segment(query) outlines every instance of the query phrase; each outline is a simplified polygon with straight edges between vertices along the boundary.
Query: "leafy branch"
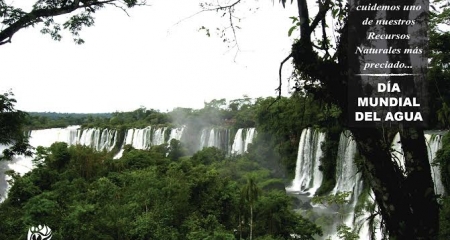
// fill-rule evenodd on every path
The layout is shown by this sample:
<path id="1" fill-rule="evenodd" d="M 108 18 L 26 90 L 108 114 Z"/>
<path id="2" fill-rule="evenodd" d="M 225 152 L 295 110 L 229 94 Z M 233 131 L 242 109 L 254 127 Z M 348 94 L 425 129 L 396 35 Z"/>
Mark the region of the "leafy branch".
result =
<path id="1" fill-rule="evenodd" d="M 0 26 L 2 26 L 0 33 L 0 45 L 11 43 L 12 37 L 20 30 L 29 27 L 33 27 L 40 23 L 44 23 L 44 28 L 40 31 L 44 34 L 50 34 L 54 40 L 60 40 L 62 36 L 58 33 L 62 30 L 61 24 L 54 22 L 54 17 L 67 14 L 74 13 L 69 19 L 62 24 L 63 29 L 69 30 L 74 37 L 74 41 L 78 44 L 85 43 L 79 36 L 79 33 L 83 27 L 89 27 L 94 25 L 94 18 L 93 14 L 99 10 L 107 6 L 113 6 L 126 12 L 126 8 L 147 5 L 145 0 L 66 0 L 62 1 L 42 0 L 38 0 L 33 6 L 31 12 L 26 12 L 21 9 L 4 3 L 4 1 L 0 1 Z"/>

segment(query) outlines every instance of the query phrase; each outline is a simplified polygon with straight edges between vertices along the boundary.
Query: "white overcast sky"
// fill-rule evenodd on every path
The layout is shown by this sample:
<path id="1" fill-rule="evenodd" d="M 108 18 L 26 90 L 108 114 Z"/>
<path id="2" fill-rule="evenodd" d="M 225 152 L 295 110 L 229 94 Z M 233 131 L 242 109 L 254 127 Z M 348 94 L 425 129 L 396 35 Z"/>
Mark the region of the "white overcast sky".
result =
<path id="1" fill-rule="evenodd" d="M 39 32 L 40 28 L 22 30 L 13 37 L 12 43 L 0 46 L 0 92 L 12 89 L 18 102 L 16 108 L 21 110 L 89 113 L 98 112 L 131 111 L 142 106 L 166 111 L 178 107 L 202 108 L 204 101 L 221 98 L 236 99 L 246 94 L 251 97 L 274 96 L 278 81 L 278 70 L 280 62 L 288 55 L 292 42 L 292 38 L 288 38 L 287 33 L 292 24 L 289 16 L 296 16 L 295 7 L 290 5 L 284 10 L 278 1 L 262 0 L 247 0 L 245 4 L 240 6 L 244 17 L 239 25 L 242 29 L 236 34 L 241 49 L 234 62 L 235 50 L 228 51 L 227 45 L 215 34 L 214 28 L 226 25 L 226 19 L 221 19 L 218 13 L 203 13 L 176 24 L 180 20 L 199 11 L 199 0 L 155 0 L 150 2 L 152 6 L 129 10 L 130 18 L 120 10 L 111 8 L 100 11 L 96 16 L 96 23 L 94 27 L 84 29 L 81 34 L 86 43 L 82 45 L 75 45 L 70 35 L 66 34 L 61 42 L 56 42 Z M 211 38 L 197 30 L 203 25 L 211 28 Z M 290 73 L 290 64 L 286 64 L 285 78 L 283 90 L 287 92 L 287 78 Z M 255 12 L 247 10 L 256 6 L 260 8 Z"/>

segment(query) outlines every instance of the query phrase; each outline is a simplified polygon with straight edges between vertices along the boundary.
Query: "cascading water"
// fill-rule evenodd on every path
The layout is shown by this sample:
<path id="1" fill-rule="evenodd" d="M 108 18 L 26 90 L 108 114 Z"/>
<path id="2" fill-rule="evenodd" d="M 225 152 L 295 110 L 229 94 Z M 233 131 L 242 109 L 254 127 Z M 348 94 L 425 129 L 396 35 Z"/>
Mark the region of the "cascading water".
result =
<path id="1" fill-rule="evenodd" d="M 315 148 L 315 152 L 313 168 L 313 173 L 312 177 L 313 179 L 312 186 L 309 191 L 311 194 L 315 194 L 316 190 L 321 186 L 323 178 L 323 174 L 321 170 L 319 169 L 320 163 L 320 159 L 322 158 L 323 154 L 322 149 L 321 147 L 325 140 L 326 134 L 322 132 L 315 131 L 313 140 Z"/>
<path id="2" fill-rule="evenodd" d="M 85 129 L 81 130 L 79 126 L 70 126 L 66 128 L 58 128 L 38 130 L 34 130 L 29 133 L 29 142 L 31 146 L 36 147 L 38 146 L 49 147 L 56 142 L 64 142 L 70 145 L 74 145 L 78 144 L 88 146 L 100 151 L 104 150 L 109 151 L 113 150 L 118 142 L 118 131 L 113 129 Z M 154 129 L 149 127 L 141 129 L 128 129 L 125 134 L 124 140 L 120 150 L 114 158 L 121 158 L 123 151 L 123 147 L 128 144 L 132 145 L 135 149 L 147 149 L 155 145 L 166 143 L 165 138 L 166 127 Z M 6 181 L 8 178 L 3 174 L 7 170 L 13 170 L 22 175 L 29 171 L 33 168 L 32 161 L 32 157 L 15 156 L 12 161 L 4 162 L 0 162 L 0 179 L 6 179 L 0 182 L 0 199 L 4 200 L 8 187 Z M 172 139 L 180 140 L 184 128 L 174 128 L 171 131 L 168 143 Z M 7 146 L 0 146 L 1 153 Z"/>
<path id="3" fill-rule="evenodd" d="M 303 130 L 300 138 L 297 159 L 296 169 L 295 173 L 295 177 L 290 186 L 286 188 L 287 191 L 294 192 L 308 192 L 314 195 L 315 191 L 321 186 L 323 176 L 321 171 L 319 170 L 320 160 L 322 156 L 321 144 L 325 139 L 325 134 L 321 132 L 311 129 L 313 128 L 308 128 Z"/>
<path id="4" fill-rule="evenodd" d="M 218 138 L 216 137 L 215 130 L 213 129 L 211 129 L 209 135 L 207 147 L 218 147 L 220 145 L 218 141 Z"/>
<path id="5" fill-rule="evenodd" d="M 256 132 L 255 128 L 250 128 L 244 129 L 240 128 L 236 133 L 231 150 L 231 154 L 235 154 L 236 155 L 245 153 L 248 149 L 248 145 L 252 143 L 254 138 L 255 138 Z"/>
<path id="6" fill-rule="evenodd" d="M 73 126 L 66 128 L 59 128 L 39 130 L 34 130 L 29 133 L 29 144 L 34 147 L 41 146 L 45 147 L 49 147 L 55 142 L 65 142 L 69 144 L 69 145 L 77 143 L 77 139 L 73 137 L 78 135 L 77 130 L 80 126 Z M 32 170 L 33 166 L 32 161 L 32 157 L 19 156 L 13 157 L 12 161 L 4 161 L 0 162 L 0 177 L 2 183 L 0 187 L 0 202 L 2 202 L 5 198 L 6 200 L 7 192 L 10 186 L 7 182 L 10 178 L 4 174 L 6 170 L 13 170 L 18 174 L 22 175 Z M 0 146 L 1 153 L 8 146 Z"/>
<path id="7" fill-rule="evenodd" d="M 174 128 L 170 130 L 169 139 L 165 142 L 166 131 L 168 131 L 168 127 L 158 128 L 152 128 L 151 126 L 141 129 L 128 129 L 125 135 L 125 140 L 122 145 L 120 151 L 114 156 L 114 160 L 115 159 L 121 158 L 123 154 L 123 150 L 125 145 L 130 145 L 136 149 L 148 149 L 152 146 L 160 145 L 165 143 L 169 144 L 172 139 L 180 140 L 184 129 L 184 127 L 180 128 Z"/>
<path id="8" fill-rule="evenodd" d="M 153 135 L 152 144 L 153 146 L 160 145 L 165 143 L 165 133 L 167 129 L 165 126 L 164 128 L 160 128 L 156 129 L 156 130 Z"/>
<path id="9" fill-rule="evenodd" d="M 286 189 L 289 191 L 301 191 L 305 184 L 304 185 L 302 179 L 303 181 L 305 175 L 308 175 L 307 170 L 308 172 L 311 160 L 310 156 L 309 156 L 311 151 L 310 150 L 311 147 L 307 140 L 308 140 L 310 135 L 311 135 L 311 129 L 307 128 L 302 131 L 299 143 L 297 159 L 295 174 L 295 177 L 291 185 Z"/>
<path id="10" fill-rule="evenodd" d="M 244 152 L 247 152 L 249 144 L 251 144 L 252 143 L 255 136 L 256 131 L 255 128 L 251 128 L 247 129 L 246 137 L 244 141 Z"/>
<path id="11" fill-rule="evenodd" d="M 208 130 L 206 129 L 202 129 L 200 139 L 199 149 L 197 150 L 201 150 L 205 147 L 207 147 L 207 138 L 210 136 L 207 136 L 207 134 Z"/>
<path id="12" fill-rule="evenodd" d="M 0 203 L 4 201 L 6 199 L 8 190 L 10 187 L 8 182 L 7 181 L 11 179 L 9 176 L 6 176 L 5 171 L 12 170 L 21 175 L 22 175 L 30 171 L 33 167 L 32 162 L 30 157 L 18 156 L 14 156 L 11 161 L 0 161 Z M 3 150 L 7 148 L 7 146 L 1 145 L 0 146 L 0 156 L 2 156 Z"/>
<path id="13" fill-rule="evenodd" d="M 197 150 L 201 150 L 206 147 L 215 147 L 224 151 L 229 154 L 230 145 L 229 141 L 230 137 L 230 133 L 229 129 L 221 128 L 205 128 L 201 131 L 199 143 L 199 149 Z"/>
<path id="14" fill-rule="evenodd" d="M 168 142 L 169 144 L 172 139 L 174 139 L 180 141 L 184 130 L 184 127 L 180 128 L 175 128 L 171 130 Z"/>
<path id="15" fill-rule="evenodd" d="M 405 160 L 402 148 L 400 136 L 400 133 L 397 133 L 394 137 L 394 138 L 391 145 L 391 155 L 392 161 L 396 162 L 404 174 L 405 175 L 406 175 L 405 166 Z"/>
<path id="16" fill-rule="evenodd" d="M 336 185 L 332 192 L 334 195 L 338 192 L 346 192 L 351 191 L 353 192 L 357 182 L 358 182 L 357 171 L 356 165 L 354 163 L 354 157 L 357 151 L 356 144 L 351 135 L 350 131 L 345 131 L 341 133 L 339 144 L 337 160 L 336 173 Z"/>
<path id="17" fill-rule="evenodd" d="M 356 217 L 355 208 L 358 202 L 358 199 L 362 192 L 363 188 L 362 175 L 358 173 L 357 168 L 354 162 L 354 158 L 357 151 L 357 145 L 349 131 L 345 131 L 341 133 L 339 142 L 336 171 L 336 184 L 334 188 L 331 192 L 332 195 L 339 193 L 350 192 L 350 196 L 347 198 L 348 202 L 347 204 L 343 204 L 338 207 L 338 212 L 332 213 L 331 216 L 334 220 L 333 224 L 324 229 L 326 238 L 336 240 L 340 239 L 337 232 L 337 227 L 342 224 L 344 224 L 349 227 L 356 230 L 360 235 L 361 239 L 368 239 L 364 229 L 365 219 L 361 219 L 361 214 L 364 215 L 365 211 Z"/>
<path id="18" fill-rule="evenodd" d="M 429 134 L 425 134 L 425 137 L 427 145 L 428 158 L 431 165 L 431 170 L 433 181 L 435 186 L 435 190 L 436 194 L 441 194 L 441 195 L 445 194 L 445 189 L 442 182 L 440 169 L 439 166 L 433 164 L 433 162 L 436 156 L 437 151 L 442 148 L 442 135 Z"/>
<path id="19" fill-rule="evenodd" d="M 231 153 L 234 154 L 242 154 L 244 152 L 244 148 L 242 139 L 242 135 L 243 129 L 238 129 L 238 131 L 236 133 L 233 143 Z"/>

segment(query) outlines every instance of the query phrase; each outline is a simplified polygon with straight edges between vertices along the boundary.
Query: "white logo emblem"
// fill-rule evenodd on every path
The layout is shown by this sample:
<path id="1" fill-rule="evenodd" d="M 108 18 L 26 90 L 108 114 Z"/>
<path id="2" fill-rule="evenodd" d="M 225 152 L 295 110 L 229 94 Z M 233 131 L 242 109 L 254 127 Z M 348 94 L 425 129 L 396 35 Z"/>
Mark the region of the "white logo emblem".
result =
<path id="1" fill-rule="evenodd" d="M 30 227 L 28 232 L 27 239 L 30 240 L 50 240 L 52 236 L 52 232 L 50 228 L 48 226 L 44 225 L 43 226 L 39 225 L 38 227 L 33 227 L 35 226 Z"/>

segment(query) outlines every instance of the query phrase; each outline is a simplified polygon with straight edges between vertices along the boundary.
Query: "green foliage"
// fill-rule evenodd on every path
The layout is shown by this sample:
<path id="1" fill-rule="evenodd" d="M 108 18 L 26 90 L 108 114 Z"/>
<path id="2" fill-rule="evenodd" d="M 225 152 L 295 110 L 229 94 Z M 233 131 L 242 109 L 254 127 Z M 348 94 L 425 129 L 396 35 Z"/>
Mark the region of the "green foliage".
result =
<path id="1" fill-rule="evenodd" d="M 337 229 L 339 238 L 340 238 L 343 240 L 358 240 L 359 238 L 358 234 L 356 232 L 352 231 L 352 229 L 346 225 L 344 224 L 342 224 L 337 227 Z"/>
<path id="2" fill-rule="evenodd" d="M 198 163 L 204 164 L 207 165 L 224 160 L 225 158 L 225 152 L 215 147 L 207 147 L 209 148 L 205 148 L 200 151 L 199 151 L 192 156 L 192 161 Z"/>
<path id="3" fill-rule="evenodd" d="M 187 155 L 187 150 L 180 141 L 176 140 L 177 139 L 172 139 L 169 144 L 168 154 L 168 158 L 169 158 L 173 161 L 175 161 L 179 159 L 179 158 Z"/>
<path id="4" fill-rule="evenodd" d="M 323 181 L 320 187 L 316 192 L 316 195 L 324 195 L 329 193 L 334 187 L 336 183 L 336 168 L 338 151 L 340 135 L 342 128 L 338 126 L 333 126 L 335 127 L 328 128 L 326 132 L 326 138 L 324 142 L 321 147 L 323 154 L 322 158 L 320 160 L 321 164 L 319 169 L 323 172 Z"/>
<path id="5" fill-rule="evenodd" d="M 447 196 L 442 199 L 441 204 L 440 218 L 440 222 L 439 229 L 440 227 L 439 235 L 439 239 L 442 240 L 447 240 L 450 235 L 450 197 Z"/>
<path id="6" fill-rule="evenodd" d="M 167 146 L 153 147 L 149 150 L 138 150 L 128 147 L 121 159 L 115 160 L 109 159 L 107 153 L 97 152 L 89 148 L 80 146 L 68 146 L 64 143 L 56 143 L 48 148 L 40 148 L 36 168 L 21 177 L 13 172 L 13 185 L 5 202 L 0 205 L 0 213 L 2 217 L 0 224 L 0 239 L 13 239 L 24 238 L 30 225 L 45 224 L 52 227 L 54 239 L 234 239 L 250 236 L 249 225 L 240 222 L 248 223 L 250 218 L 249 204 L 252 204 L 255 213 L 253 226 L 255 238 L 278 239 L 292 233 L 311 236 L 321 230 L 313 224 L 291 211 L 291 200 L 284 192 L 259 190 L 258 182 L 280 182 L 280 179 L 272 179 L 269 169 L 264 169 L 257 163 L 244 158 L 227 159 L 222 152 L 214 148 L 206 148 L 191 158 L 167 154 Z M 172 141 L 172 148 L 180 142 Z"/>
<path id="7" fill-rule="evenodd" d="M 276 99 L 271 97 L 264 99 L 260 98 L 255 102 L 256 122 L 258 134 L 254 144 L 254 149 L 249 151 L 253 158 L 258 160 L 261 164 L 278 172 L 282 177 L 285 173 L 284 169 L 288 169 L 288 178 L 293 178 L 295 169 L 298 149 L 298 143 L 301 133 L 304 128 L 312 125 L 318 123 L 316 116 L 319 111 L 318 106 L 307 97 L 298 95 L 294 95 L 290 98 L 284 98 Z"/>
<path id="8" fill-rule="evenodd" d="M 297 17 L 292 16 L 289 18 L 293 20 L 292 21 L 293 27 L 292 25 L 288 31 L 288 37 L 290 37 L 292 35 L 293 31 L 299 28 L 300 24 L 299 18 Z"/>
<path id="9" fill-rule="evenodd" d="M 446 192 L 449 193 L 450 191 L 450 134 L 448 133 L 443 137 L 442 142 L 442 148 L 436 153 L 436 157 L 434 161 L 434 163 L 438 164 L 440 166 L 441 174 L 441 179 L 444 186 Z"/>
<path id="10" fill-rule="evenodd" d="M 94 25 L 95 13 L 104 8 L 110 6 L 119 8 L 125 11 L 129 8 L 139 5 L 144 5 L 145 1 L 138 0 L 112 1 L 103 1 L 99 0 L 87 1 L 65 1 L 43 0 L 35 1 L 30 11 L 26 12 L 10 3 L 0 0 L 0 23 L 2 27 L 0 31 L 0 45 L 10 43 L 14 34 L 20 30 L 31 26 L 32 28 L 42 23 L 41 33 L 50 35 L 53 40 L 62 40 L 61 31 L 66 30 L 72 34 L 74 42 L 78 44 L 84 43 L 84 41 L 80 36 L 80 31 L 85 27 L 89 27 Z M 57 22 L 54 17 L 64 14 L 70 15 L 64 22 Z"/>
<path id="11" fill-rule="evenodd" d="M 270 191 L 261 197 L 261 198 L 255 208 L 257 209 L 255 219 L 256 219 L 255 226 L 259 226 L 258 231 L 264 230 L 261 232 L 257 232 L 257 234 L 270 234 L 270 236 L 275 236 L 282 239 L 287 239 L 291 238 L 291 233 L 295 233 L 299 239 L 314 239 L 313 236 L 317 234 L 322 237 L 322 233 L 321 229 L 301 216 L 291 211 L 291 198 L 281 191 Z M 298 225 L 294 224 L 294 222 L 302 223 Z M 287 228 L 285 225 L 291 226 Z M 266 238 L 261 238 L 265 240 L 268 236 Z"/>
<path id="12" fill-rule="evenodd" d="M 29 112 L 26 122 L 26 126 L 28 130 L 35 129 L 60 128 L 63 128 L 72 125 L 82 125 L 88 122 L 98 123 L 99 125 L 104 123 L 107 119 L 111 118 L 111 113 L 96 113 L 92 114 L 78 113 L 67 113 L 45 112 Z"/>
<path id="13" fill-rule="evenodd" d="M 443 29 L 438 26 L 441 24 L 449 24 L 450 9 L 446 8 L 441 8 L 442 12 L 430 11 L 429 32 L 429 50 L 430 48 L 429 57 L 430 59 L 429 68 L 427 72 L 429 83 L 429 93 L 430 99 L 429 103 L 430 107 L 430 127 L 439 128 L 444 128 L 448 129 L 450 126 L 450 113 L 449 109 L 450 99 L 450 72 L 448 66 L 450 59 L 450 51 L 448 42 L 450 41 L 450 32 L 441 30 Z"/>
<path id="14" fill-rule="evenodd" d="M 31 147 L 28 143 L 28 139 L 24 132 L 24 125 L 26 120 L 27 114 L 24 112 L 15 109 L 16 100 L 14 99 L 14 95 L 12 92 L 8 92 L 0 95 L 0 144 L 10 147 L 6 149 L 0 154 L 0 160 L 5 159 L 11 159 L 13 155 L 20 154 L 31 155 L 30 147 Z"/>
<path id="15" fill-rule="evenodd" d="M 333 195 L 319 196 L 314 196 L 311 201 L 312 203 L 316 204 L 320 203 L 323 204 L 333 205 L 332 204 L 342 205 L 348 203 L 349 200 L 348 199 L 351 194 L 351 192 L 339 192 Z"/>

